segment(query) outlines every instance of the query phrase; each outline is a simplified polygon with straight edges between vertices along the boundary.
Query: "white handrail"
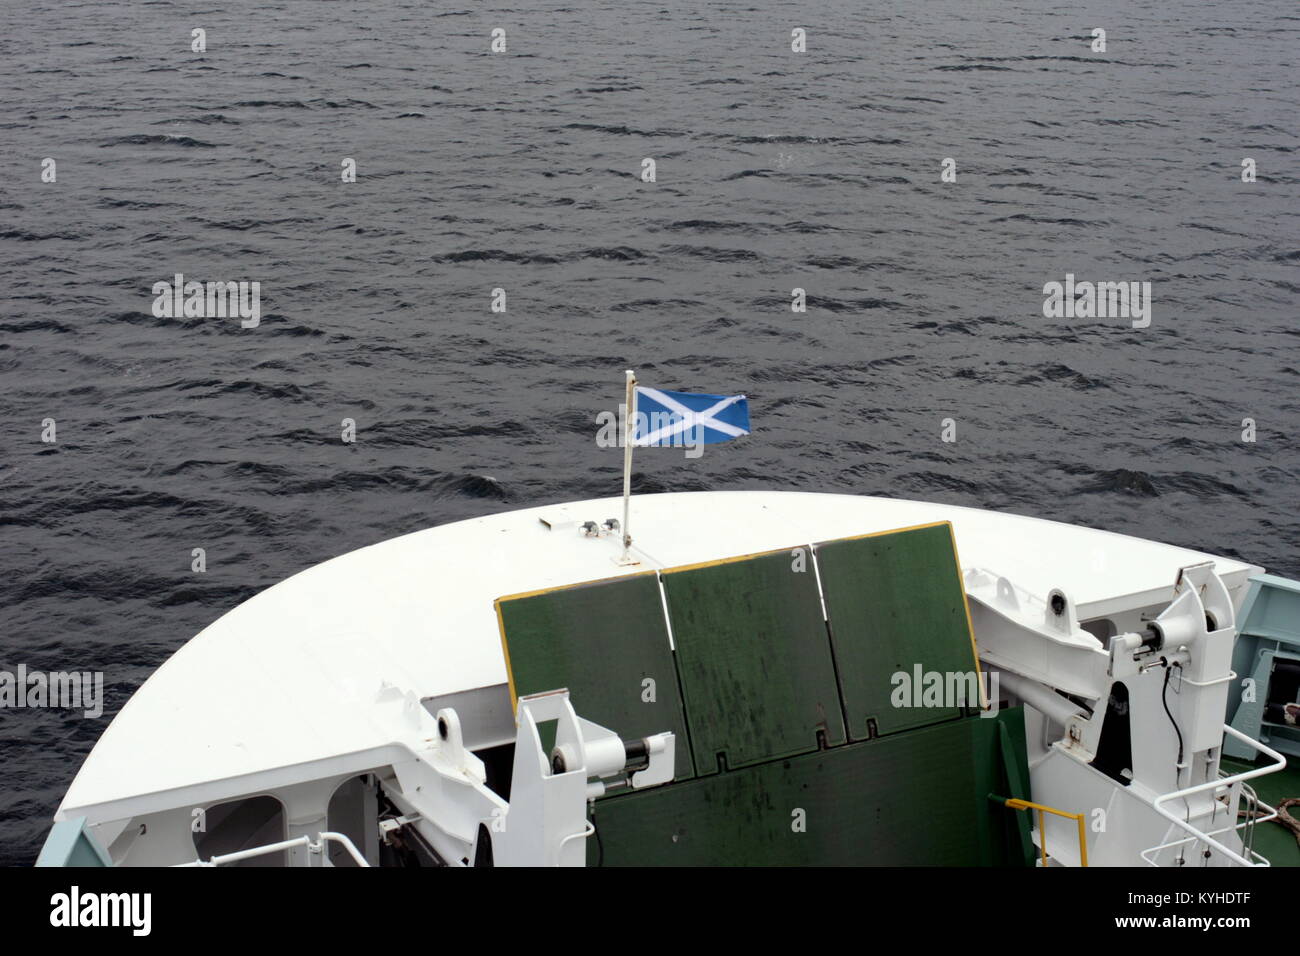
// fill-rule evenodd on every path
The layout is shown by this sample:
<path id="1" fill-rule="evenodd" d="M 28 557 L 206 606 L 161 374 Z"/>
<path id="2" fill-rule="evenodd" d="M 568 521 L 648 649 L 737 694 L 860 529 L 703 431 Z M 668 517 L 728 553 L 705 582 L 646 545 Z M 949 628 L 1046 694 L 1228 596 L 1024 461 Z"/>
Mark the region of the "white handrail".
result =
<path id="1" fill-rule="evenodd" d="M 1253 819 L 1206 832 L 1205 836 L 1214 836 L 1219 834 L 1242 829 L 1252 823 L 1264 823 L 1276 819 L 1278 815 L 1277 810 L 1261 801 L 1257 801 L 1258 807 L 1270 812 L 1263 816 L 1257 816 Z M 1168 842 L 1141 852 L 1142 859 L 1152 866 L 1160 866 L 1152 857 L 1160 851 L 1196 841 L 1201 838 L 1193 836 L 1188 836 L 1179 840 Z M 1259 866 L 1271 866 L 1270 862 L 1258 852 L 1251 849 L 1251 856 L 1259 861 Z"/>
<path id="2" fill-rule="evenodd" d="M 331 831 L 322 831 L 319 835 L 321 842 L 328 840 L 340 843 L 360 867 L 370 867 L 369 863 L 359 851 L 351 839 L 344 834 Z"/>
<path id="3" fill-rule="evenodd" d="M 583 839 L 588 838 L 595 833 L 595 825 L 590 821 L 586 821 L 583 830 L 576 833 L 569 834 L 560 840 L 556 850 L 557 856 L 557 860 L 568 842 L 581 838 Z"/>
<path id="4" fill-rule="evenodd" d="M 1224 731 L 1274 760 L 1273 764 L 1210 781 L 1159 796 L 1153 802 L 1153 808 L 1172 823 L 1190 834 L 1192 838 L 1221 852 L 1232 861 L 1240 865 L 1253 866 L 1258 865 L 1204 833 L 1163 806 L 1166 802 L 1222 787 L 1229 787 L 1246 780 L 1272 773 L 1285 768 L 1287 759 L 1279 753 L 1225 724 Z M 1157 847 L 1145 852 L 1163 848 Z"/>
<path id="5" fill-rule="evenodd" d="M 321 852 L 325 841 L 338 842 L 361 867 L 370 867 L 369 863 L 360 853 L 351 839 L 344 834 L 331 831 L 321 831 L 315 842 L 307 835 L 262 846 L 215 856 L 206 862 L 201 860 L 177 865 L 184 867 L 213 867 L 256 857 L 295 847 L 305 846 L 312 852 Z"/>

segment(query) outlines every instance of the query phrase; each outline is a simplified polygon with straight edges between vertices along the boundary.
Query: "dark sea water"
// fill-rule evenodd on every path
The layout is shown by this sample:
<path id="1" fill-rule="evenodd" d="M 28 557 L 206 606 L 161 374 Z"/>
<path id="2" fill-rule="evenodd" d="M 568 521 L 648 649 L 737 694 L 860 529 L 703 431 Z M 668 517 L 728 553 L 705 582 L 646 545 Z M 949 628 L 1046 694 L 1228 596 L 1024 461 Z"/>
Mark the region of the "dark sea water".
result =
<path id="1" fill-rule="evenodd" d="M 749 395 L 754 434 L 684 462 L 680 453 L 638 455 L 637 491 L 775 488 L 922 498 L 1076 522 L 1231 555 L 1300 577 L 1300 321 L 1299 9 L 1294 2 L 834 2 L 452 4 L 428 2 L 1 2 L 0 17 L 0 668 L 103 670 L 109 707 L 100 721 L 53 709 L 0 711 L 0 863 L 31 863 L 64 790 L 113 712 L 184 641 L 238 602 L 305 567 L 380 539 L 483 513 L 620 492 L 621 453 L 595 447 L 595 415 L 620 401 L 624 367 L 655 387 Z M 173 277 L 261 282 L 261 326 L 244 330 L 236 319 L 154 318 L 151 285 Z M 1152 282 L 1151 327 L 1116 318 L 1045 319 L 1042 286 L 1070 272 L 1082 279 Z M 508 53 L 488 53 L 492 28 L 506 28 Z M 808 53 L 790 52 L 791 28 L 808 30 Z M 807 314 L 790 312 L 793 287 L 808 290 Z M 957 160 L 957 183 L 939 182 L 943 157 Z M 207 30 L 207 53 L 190 52 L 192 28 Z M 657 159 L 657 183 L 640 181 L 642 158 Z M 508 313 L 489 310 L 495 287 L 508 291 Z M 207 549 L 207 573 L 190 572 L 194 547 Z M 1092 28 L 1107 29 L 1107 52 L 1090 51 Z M 1241 182 L 1242 158 L 1257 160 L 1258 182 Z M 57 182 L 41 183 L 42 158 L 57 160 Z M 341 419 L 356 419 L 357 442 L 340 441 Z M 956 420 L 957 442 L 940 441 L 941 419 Z M 56 419 L 57 444 L 41 442 L 43 419 Z M 1241 441 L 1243 417 L 1257 421 L 1257 442 Z M 340 182 L 346 157 L 357 160 L 357 182 Z"/>

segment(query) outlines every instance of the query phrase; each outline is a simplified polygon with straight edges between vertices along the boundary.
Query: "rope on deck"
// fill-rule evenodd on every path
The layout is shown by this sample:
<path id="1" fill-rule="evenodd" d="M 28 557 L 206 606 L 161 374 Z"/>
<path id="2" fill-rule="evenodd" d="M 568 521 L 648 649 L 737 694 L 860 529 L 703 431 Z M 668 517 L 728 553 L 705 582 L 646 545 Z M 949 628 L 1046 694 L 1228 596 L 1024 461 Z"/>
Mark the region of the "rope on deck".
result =
<path id="1" fill-rule="evenodd" d="M 1277 816 L 1271 821 L 1287 829 L 1296 837 L 1298 847 L 1300 845 L 1300 823 L 1286 809 L 1292 806 L 1300 806 L 1300 798 L 1287 798 L 1279 801 L 1276 806 Z M 1264 815 L 1260 809 L 1256 808 L 1253 815 L 1257 817 Z M 1239 816 L 1247 815 L 1249 811 L 1243 808 L 1239 812 Z"/>

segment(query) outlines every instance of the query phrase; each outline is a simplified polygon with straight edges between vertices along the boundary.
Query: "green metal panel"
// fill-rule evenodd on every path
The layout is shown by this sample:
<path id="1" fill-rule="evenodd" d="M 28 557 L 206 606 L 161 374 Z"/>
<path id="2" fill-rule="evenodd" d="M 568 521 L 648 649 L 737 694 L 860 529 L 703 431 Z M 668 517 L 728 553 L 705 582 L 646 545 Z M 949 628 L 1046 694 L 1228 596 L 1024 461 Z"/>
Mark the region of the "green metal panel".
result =
<path id="1" fill-rule="evenodd" d="M 819 731 L 830 746 L 846 741 L 829 642 L 814 572 L 805 552 L 802 563 L 784 551 L 664 572 L 662 578 L 676 647 L 684 700 L 690 722 L 696 770 L 701 774 L 718 772 L 720 758 L 731 768 L 817 750 Z"/>
<path id="2" fill-rule="evenodd" d="M 1018 813 L 988 801 L 989 793 L 1005 793 L 1011 784 L 1002 751 L 1010 743 L 1015 776 L 1027 780 L 1022 712 L 1018 707 L 991 718 L 968 718 L 613 798 L 601 802 L 594 815 L 598 837 L 588 841 L 588 865 L 1024 865 L 1029 858 L 1019 832 Z M 999 733 L 1004 721 L 1010 734 Z"/>
<path id="3" fill-rule="evenodd" d="M 676 735 L 676 780 L 694 776 L 680 693 L 656 574 L 647 573 L 497 600 L 497 605 L 514 697 L 567 687 L 576 713 L 630 740 L 669 730 Z M 652 696 L 646 679 L 654 681 Z"/>
<path id="4" fill-rule="evenodd" d="M 999 755 L 1002 763 L 1004 780 L 1006 789 L 998 792 L 1014 798 L 1032 802 L 1027 765 L 1027 745 L 1022 707 L 1013 709 L 1016 717 L 1010 716 L 1010 712 L 998 714 Z M 1008 841 L 1007 853 L 1009 862 L 1018 862 L 1028 866 L 1034 866 L 1035 849 L 1032 840 L 1029 813 L 1015 811 L 1016 822 L 1007 835 Z"/>
<path id="5" fill-rule="evenodd" d="M 938 673 L 945 687 L 958 687 L 956 675 L 977 673 L 967 607 L 950 526 L 942 524 L 817 544 L 815 553 L 829 620 L 849 736 L 853 741 L 868 738 L 871 720 L 881 735 L 952 719 L 960 714 L 958 707 L 913 706 L 924 702 L 922 692 L 927 674 Z"/>

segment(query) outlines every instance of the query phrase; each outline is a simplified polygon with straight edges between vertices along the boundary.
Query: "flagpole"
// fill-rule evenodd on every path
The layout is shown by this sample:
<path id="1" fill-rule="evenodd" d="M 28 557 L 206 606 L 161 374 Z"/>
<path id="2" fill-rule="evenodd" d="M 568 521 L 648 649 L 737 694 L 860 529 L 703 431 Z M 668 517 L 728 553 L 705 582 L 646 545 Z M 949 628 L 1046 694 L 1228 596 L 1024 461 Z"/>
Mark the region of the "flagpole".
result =
<path id="1" fill-rule="evenodd" d="M 632 538 L 629 531 L 631 475 L 636 406 L 636 378 L 633 370 L 626 370 L 626 385 L 624 439 L 624 478 L 623 489 L 624 501 L 622 530 L 623 534 L 623 551 L 619 564 L 630 564 L 629 551 Z"/>

